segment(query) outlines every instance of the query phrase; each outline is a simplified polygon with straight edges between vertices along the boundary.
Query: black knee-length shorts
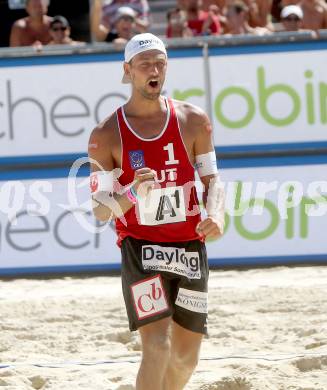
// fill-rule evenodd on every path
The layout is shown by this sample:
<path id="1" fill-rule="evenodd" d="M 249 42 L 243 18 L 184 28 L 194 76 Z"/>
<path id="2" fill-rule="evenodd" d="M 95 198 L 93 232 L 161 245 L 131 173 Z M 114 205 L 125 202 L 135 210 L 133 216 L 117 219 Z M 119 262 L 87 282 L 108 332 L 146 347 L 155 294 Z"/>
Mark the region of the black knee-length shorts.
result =
<path id="1" fill-rule="evenodd" d="M 140 327 L 163 318 L 171 316 L 176 323 L 187 329 L 198 333 L 207 334 L 208 292 L 208 281 L 209 271 L 205 244 L 198 240 L 183 242 L 158 243 L 127 237 L 122 242 L 122 287 L 129 323 L 130 330 L 134 331 Z"/>

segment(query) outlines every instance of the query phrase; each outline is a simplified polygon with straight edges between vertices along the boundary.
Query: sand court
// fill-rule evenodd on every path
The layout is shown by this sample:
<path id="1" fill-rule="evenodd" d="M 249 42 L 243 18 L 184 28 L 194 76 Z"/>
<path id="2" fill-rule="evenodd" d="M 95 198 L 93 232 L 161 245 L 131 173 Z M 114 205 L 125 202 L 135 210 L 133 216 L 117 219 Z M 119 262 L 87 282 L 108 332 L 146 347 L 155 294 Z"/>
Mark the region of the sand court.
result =
<path id="1" fill-rule="evenodd" d="M 327 267 L 305 267 L 281 267 L 246 270 L 211 271 L 209 297 L 209 335 L 203 342 L 200 362 L 186 390 L 326 390 L 327 384 Z M 133 389 L 139 361 L 141 345 L 138 334 L 129 332 L 121 290 L 120 278 L 116 276 L 94 276 L 90 277 L 66 277 L 50 279 L 28 279 L 0 280 L 0 388 L 16 390 L 25 389 L 51 389 L 126 390 Z"/>

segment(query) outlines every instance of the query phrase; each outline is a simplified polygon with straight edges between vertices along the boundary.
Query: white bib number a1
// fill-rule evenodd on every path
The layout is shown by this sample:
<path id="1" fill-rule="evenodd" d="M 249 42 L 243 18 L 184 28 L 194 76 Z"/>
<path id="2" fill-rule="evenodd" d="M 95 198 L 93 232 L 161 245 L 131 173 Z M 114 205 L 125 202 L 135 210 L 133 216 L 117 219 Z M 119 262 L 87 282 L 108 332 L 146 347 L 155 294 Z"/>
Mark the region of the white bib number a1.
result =
<path id="1" fill-rule="evenodd" d="M 139 223 L 142 225 L 151 225 L 149 226 L 164 224 L 186 221 L 186 214 L 184 196 L 183 187 L 179 186 L 180 187 L 170 187 L 158 189 L 153 189 L 146 198 L 139 199 L 137 204 L 138 210 L 138 214 L 140 219 Z"/>

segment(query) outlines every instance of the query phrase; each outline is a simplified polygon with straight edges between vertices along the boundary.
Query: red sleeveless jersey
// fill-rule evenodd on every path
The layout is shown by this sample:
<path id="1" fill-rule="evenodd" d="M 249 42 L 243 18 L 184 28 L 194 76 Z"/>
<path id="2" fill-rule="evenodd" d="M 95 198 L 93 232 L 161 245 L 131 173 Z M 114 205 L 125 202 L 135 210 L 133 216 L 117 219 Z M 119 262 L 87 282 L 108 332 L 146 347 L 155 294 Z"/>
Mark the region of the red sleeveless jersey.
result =
<path id="1" fill-rule="evenodd" d="M 138 198 L 138 202 L 124 215 L 126 224 L 116 218 L 116 229 L 118 236 L 118 246 L 126 236 L 157 242 L 174 242 L 201 239 L 195 230 L 197 225 L 200 221 L 200 211 L 195 186 L 194 168 L 190 161 L 180 130 L 178 121 L 172 101 L 165 98 L 167 109 L 167 118 L 164 128 L 158 136 L 150 139 L 144 139 L 133 130 L 126 119 L 123 107 L 119 108 L 116 113 L 121 137 L 122 159 L 122 174 L 119 179 L 120 184 L 124 186 L 133 182 L 135 170 L 145 167 L 151 168 L 157 172 L 158 182 L 146 198 Z"/>

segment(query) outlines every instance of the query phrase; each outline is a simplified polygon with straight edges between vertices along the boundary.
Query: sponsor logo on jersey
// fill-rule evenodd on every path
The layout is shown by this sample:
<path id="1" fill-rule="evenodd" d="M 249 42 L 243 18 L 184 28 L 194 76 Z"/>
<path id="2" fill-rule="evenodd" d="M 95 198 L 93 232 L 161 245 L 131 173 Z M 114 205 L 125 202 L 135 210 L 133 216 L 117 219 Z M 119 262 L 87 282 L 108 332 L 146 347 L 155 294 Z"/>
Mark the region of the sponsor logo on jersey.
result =
<path id="1" fill-rule="evenodd" d="M 136 150 L 134 151 L 129 151 L 129 156 L 130 164 L 132 169 L 139 169 L 145 167 L 144 152 L 141 150 Z"/>
<path id="2" fill-rule="evenodd" d="M 166 298 L 160 274 L 155 276 L 145 279 L 131 285 L 131 289 L 134 302 L 134 306 L 139 320 L 149 317 L 153 316 L 168 310 L 169 308 Z"/>
<path id="3" fill-rule="evenodd" d="M 142 263 L 144 270 L 160 271 L 164 271 L 177 274 L 192 279 L 200 279 L 201 277 L 199 254 L 198 252 L 186 252 L 184 248 L 164 247 L 153 245 L 142 245 Z"/>
<path id="4" fill-rule="evenodd" d="M 195 291 L 182 288 L 179 288 L 178 294 L 176 299 L 175 304 L 188 310 L 199 313 L 204 313 L 204 314 L 208 313 L 208 293 L 206 292 Z"/>

